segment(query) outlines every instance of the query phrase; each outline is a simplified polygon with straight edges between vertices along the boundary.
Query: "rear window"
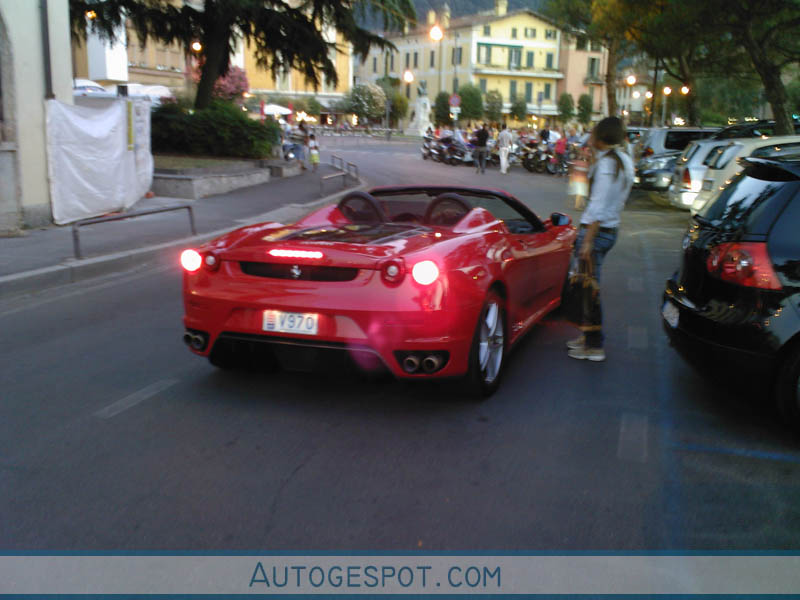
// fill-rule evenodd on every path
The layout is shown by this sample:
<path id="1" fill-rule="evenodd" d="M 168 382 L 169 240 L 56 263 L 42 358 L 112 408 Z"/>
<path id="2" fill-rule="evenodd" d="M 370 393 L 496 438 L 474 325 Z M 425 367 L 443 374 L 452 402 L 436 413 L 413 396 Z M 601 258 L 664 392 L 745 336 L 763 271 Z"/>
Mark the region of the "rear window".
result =
<path id="1" fill-rule="evenodd" d="M 666 137 L 664 145 L 666 149 L 673 150 L 682 150 L 692 141 L 703 138 L 708 136 L 711 132 L 708 133 L 700 131 L 668 131 Z"/>
<path id="2" fill-rule="evenodd" d="M 692 141 L 686 148 L 681 155 L 682 162 L 688 162 L 697 152 L 700 146 Z"/>
<path id="3" fill-rule="evenodd" d="M 755 149 L 750 156 L 763 158 L 785 156 L 792 156 L 797 155 L 800 151 L 800 141 L 799 143 L 781 144 L 767 146 Z"/>
<path id="4" fill-rule="evenodd" d="M 742 146 L 738 144 L 732 144 L 719 148 L 715 151 L 713 160 L 708 166 L 713 169 L 723 169 L 739 154 L 742 149 Z"/>
<path id="5" fill-rule="evenodd" d="M 774 213 L 774 203 L 782 194 L 788 182 L 795 179 L 792 175 L 779 169 L 764 167 L 749 167 L 735 177 L 730 184 L 723 189 L 717 197 L 711 199 L 698 214 L 700 218 L 709 222 L 712 226 L 728 231 L 744 229 L 750 233 L 765 234 L 772 222 L 772 218 L 765 224 L 764 213 Z"/>

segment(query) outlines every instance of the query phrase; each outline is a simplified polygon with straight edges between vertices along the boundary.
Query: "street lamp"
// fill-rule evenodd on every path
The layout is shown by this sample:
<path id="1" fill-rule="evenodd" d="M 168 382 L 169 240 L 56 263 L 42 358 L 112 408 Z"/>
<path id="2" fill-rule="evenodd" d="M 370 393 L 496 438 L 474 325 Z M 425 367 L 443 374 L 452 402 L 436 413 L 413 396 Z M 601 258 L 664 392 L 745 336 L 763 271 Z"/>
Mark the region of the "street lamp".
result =
<path id="1" fill-rule="evenodd" d="M 192 52 L 193 51 L 197 53 L 201 52 L 203 48 L 202 44 L 198 41 L 194 41 L 191 45 Z"/>
<path id="2" fill-rule="evenodd" d="M 666 115 L 666 107 L 668 98 L 672 91 L 672 88 L 668 86 L 664 86 L 663 90 L 662 112 L 661 125 L 664 126 Z"/>
<path id="3" fill-rule="evenodd" d="M 649 90 L 645 92 L 645 97 L 646 99 L 650 99 L 653 97 L 653 93 Z"/>
<path id="4" fill-rule="evenodd" d="M 623 111 L 623 116 L 627 116 L 632 112 L 633 106 L 632 108 L 631 90 L 632 86 L 636 84 L 637 78 L 632 74 L 626 78 L 626 82 L 628 86 L 628 111 Z"/>
<path id="5" fill-rule="evenodd" d="M 409 84 L 413 82 L 414 81 L 414 77 L 413 73 L 409 70 L 408 69 L 404 72 L 403 77 L 403 79 L 405 83 Z"/>
<path id="6" fill-rule="evenodd" d="M 430 29 L 429 35 L 431 40 L 439 43 L 439 92 L 443 91 L 443 41 L 444 33 L 441 27 L 437 23 Z"/>
<path id="7" fill-rule="evenodd" d="M 680 91 L 682 95 L 686 95 L 690 92 L 690 88 L 687 86 L 685 85 L 681 87 Z"/>

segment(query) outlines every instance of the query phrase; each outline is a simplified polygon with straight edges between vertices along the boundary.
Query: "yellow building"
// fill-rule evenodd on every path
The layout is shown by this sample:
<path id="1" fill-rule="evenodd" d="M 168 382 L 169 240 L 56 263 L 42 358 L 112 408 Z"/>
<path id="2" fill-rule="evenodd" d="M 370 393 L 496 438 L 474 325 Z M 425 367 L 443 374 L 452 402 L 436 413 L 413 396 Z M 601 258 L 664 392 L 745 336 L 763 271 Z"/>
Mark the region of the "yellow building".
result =
<path id="1" fill-rule="evenodd" d="M 317 89 L 305 79 L 304 74 L 294 69 L 286 71 L 276 79 L 269 70 L 265 70 L 257 65 L 254 47 L 245 45 L 243 51 L 243 67 L 247 75 L 251 94 L 273 94 L 292 97 L 314 97 L 324 106 L 330 106 L 332 102 L 343 97 L 351 87 L 353 76 L 352 48 L 334 28 L 325 28 L 324 33 L 325 39 L 330 42 L 336 42 L 336 50 L 331 50 L 330 57 L 335 64 L 338 82 L 334 84 L 326 80 L 320 73 L 320 83 Z"/>
<path id="2" fill-rule="evenodd" d="M 549 117 L 557 116 L 556 95 L 557 84 L 565 76 L 559 69 L 561 32 L 553 22 L 531 10 L 507 11 L 507 0 L 495 0 L 495 10 L 451 19 L 447 4 L 439 14 L 429 11 L 427 22 L 403 33 L 386 35 L 398 49 L 388 54 L 374 49 L 357 68 L 357 83 L 372 82 L 386 75 L 401 78 L 407 69 L 414 75 L 414 84 L 403 84 L 406 95 L 412 102 L 421 96 L 427 96 L 432 102 L 441 89 L 452 94 L 459 86 L 469 83 L 477 86 L 485 93 L 496 89 L 504 100 L 504 112 L 508 113 L 513 99 L 524 98 L 528 106 L 528 114 Z M 430 34 L 435 24 L 444 32 L 441 41 L 432 40 Z"/>

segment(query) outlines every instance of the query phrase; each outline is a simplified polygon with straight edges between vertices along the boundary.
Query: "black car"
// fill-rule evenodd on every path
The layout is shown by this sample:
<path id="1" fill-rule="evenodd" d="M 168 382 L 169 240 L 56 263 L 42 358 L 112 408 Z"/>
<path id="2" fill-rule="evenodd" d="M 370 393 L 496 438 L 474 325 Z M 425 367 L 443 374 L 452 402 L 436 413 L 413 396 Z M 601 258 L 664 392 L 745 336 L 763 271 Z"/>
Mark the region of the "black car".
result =
<path id="1" fill-rule="evenodd" d="M 775 120 L 760 120 L 734 124 L 720 130 L 710 137 L 713 139 L 727 139 L 765 136 L 770 137 L 774 135 Z M 793 120 L 794 130 L 796 134 L 800 134 L 800 120 Z"/>
<path id="2" fill-rule="evenodd" d="M 663 325 L 673 345 L 696 366 L 709 367 L 729 381 L 757 382 L 762 391 L 770 390 L 783 416 L 800 427 L 800 155 L 772 159 L 748 158 L 743 161 L 744 168 L 716 198 L 712 198 L 693 220 L 683 240 L 683 254 L 681 268 L 667 281 L 662 304 Z"/>

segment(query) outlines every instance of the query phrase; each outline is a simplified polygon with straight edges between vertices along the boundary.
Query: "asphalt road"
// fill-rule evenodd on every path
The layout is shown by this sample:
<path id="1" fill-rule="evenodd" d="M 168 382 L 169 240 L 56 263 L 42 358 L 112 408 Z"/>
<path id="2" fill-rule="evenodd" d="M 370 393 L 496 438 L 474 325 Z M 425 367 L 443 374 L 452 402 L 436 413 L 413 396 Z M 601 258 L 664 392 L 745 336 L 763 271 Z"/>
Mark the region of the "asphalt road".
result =
<path id="1" fill-rule="evenodd" d="M 658 317 L 663 280 L 675 269 L 687 214 L 656 206 L 647 197 L 636 196 L 625 211 L 621 237 L 603 267 L 608 361 L 599 364 L 569 360 L 563 344 L 576 330 L 553 318 L 541 323 L 513 353 L 500 392 L 482 404 L 463 398 L 449 385 L 366 382 L 350 376 L 221 372 L 186 351 L 182 343 L 180 272 L 174 267 L 147 268 L 0 304 L 0 548 L 7 550 L 237 550 L 490 550 L 797 549 L 800 541 L 800 441 L 777 422 L 762 396 L 726 389 L 694 372 L 667 344 Z M 415 144 L 336 140 L 323 140 L 326 148 L 359 165 L 361 174 L 375 184 L 436 183 L 473 184 L 510 190 L 543 216 L 567 208 L 564 180 L 514 169 L 507 177 L 421 161 Z"/>

